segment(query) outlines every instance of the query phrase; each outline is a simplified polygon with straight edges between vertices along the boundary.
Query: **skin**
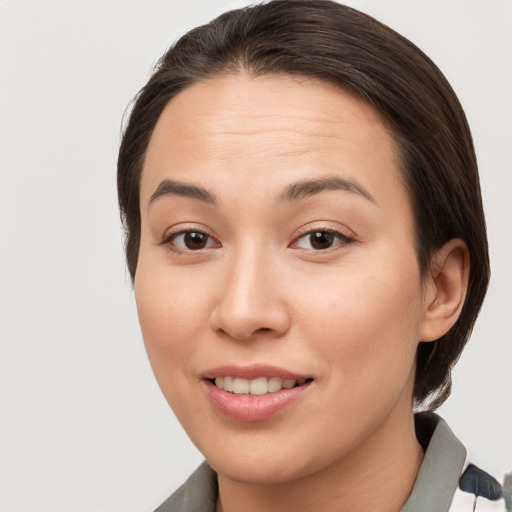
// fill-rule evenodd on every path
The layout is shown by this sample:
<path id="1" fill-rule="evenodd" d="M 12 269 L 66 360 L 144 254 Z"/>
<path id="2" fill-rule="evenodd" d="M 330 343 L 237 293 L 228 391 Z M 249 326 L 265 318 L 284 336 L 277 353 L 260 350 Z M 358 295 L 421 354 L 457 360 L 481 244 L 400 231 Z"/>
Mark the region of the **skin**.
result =
<path id="1" fill-rule="evenodd" d="M 467 254 L 463 242 L 453 241 L 436 254 L 430 275 L 421 276 L 414 243 L 411 206 L 400 176 L 396 145 L 378 114 L 362 101 L 330 85 L 288 76 L 252 77 L 242 74 L 217 77 L 184 90 L 167 105 L 150 140 L 141 180 L 141 241 L 135 288 L 140 324 L 152 368 L 167 400 L 190 437 L 219 475 L 218 511 L 399 510 L 410 493 L 424 454 L 414 435 L 412 407 L 415 356 L 418 342 L 437 339 L 455 322 L 464 299 L 468 268 Z M 248 365 L 257 363 L 277 366 L 315 379 L 298 401 L 268 420 L 246 423 L 226 418 L 213 406 L 205 392 L 200 374 L 220 364 Z M 279 199 L 290 184 L 328 177 L 349 180 L 368 194 L 339 189 L 322 191 L 290 200 Z M 165 193 L 150 201 L 164 179 L 201 187 L 217 199 L 216 205 L 197 197 Z M 184 236 L 169 237 L 187 230 L 205 233 L 206 246 L 187 246 Z M 310 232 L 337 231 L 330 246 L 312 247 Z"/>

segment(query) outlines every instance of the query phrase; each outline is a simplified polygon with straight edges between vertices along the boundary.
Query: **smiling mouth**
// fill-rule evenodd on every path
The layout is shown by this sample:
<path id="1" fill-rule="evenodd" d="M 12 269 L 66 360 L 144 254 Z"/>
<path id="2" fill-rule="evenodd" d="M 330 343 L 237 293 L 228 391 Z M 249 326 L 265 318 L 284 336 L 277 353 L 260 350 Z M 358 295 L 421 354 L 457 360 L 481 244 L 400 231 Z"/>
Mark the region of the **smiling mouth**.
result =
<path id="1" fill-rule="evenodd" d="M 305 385 L 313 380 L 312 378 L 304 379 L 282 379 L 278 377 L 269 377 L 271 378 L 262 377 L 250 380 L 236 377 L 227 376 L 223 377 L 218 377 L 210 380 L 216 387 L 230 393 L 240 395 L 259 396 L 277 392 L 283 389 L 291 389 L 296 387 Z"/>

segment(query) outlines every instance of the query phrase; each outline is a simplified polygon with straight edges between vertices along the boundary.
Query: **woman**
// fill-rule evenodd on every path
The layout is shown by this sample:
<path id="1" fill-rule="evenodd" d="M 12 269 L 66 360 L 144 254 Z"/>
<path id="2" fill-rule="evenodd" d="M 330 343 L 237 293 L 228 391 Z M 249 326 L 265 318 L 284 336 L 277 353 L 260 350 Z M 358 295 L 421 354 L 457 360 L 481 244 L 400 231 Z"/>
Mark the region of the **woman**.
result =
<path id="1" fill-rule="evenodd" d="M 491 476 L 466 462 L 465 449 L 441 419 L 430 412 L 413 417 L 413 405 L 434 409 L 450 392 L 450 370 L 464 347 L 483 300 L 489 279 L 488 251 L 475 155 L 465 116 L 452 89 L 435 65 L 410 42 L 365 14 L 328 1 L 277 1 L 225 14 L 185 35 L 168 51 L 137 98 L 121 144 L 118 167 L 119 204 L 127 232 L 126 249 L 145 345 L 157 380 L 172 409 L 207 461 L 159 510 L 383 510 L 455 510 L 460 474 L 460 489 L 495 500 L 501 498 L 501 487 Z"/>

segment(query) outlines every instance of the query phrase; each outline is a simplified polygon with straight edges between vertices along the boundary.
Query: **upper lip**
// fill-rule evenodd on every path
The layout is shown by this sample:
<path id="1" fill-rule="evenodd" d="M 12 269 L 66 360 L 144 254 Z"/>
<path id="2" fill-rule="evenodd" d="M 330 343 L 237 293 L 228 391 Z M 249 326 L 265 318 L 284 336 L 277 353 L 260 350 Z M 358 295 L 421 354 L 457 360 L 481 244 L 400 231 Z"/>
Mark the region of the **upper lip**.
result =
<path id="1" fill-rule="evenodd" d="M 227 376 L 235 378 L 241 378 L 249 380 L 264 377 L 268 378 L 277 377 L 286 380 L 310 379 L 311 375 L 297 373 L 286 369 L 270 365 L 258 364 L 252 364 L 247 366 L 239 365 L 225 365 L 219 366 L 206 370 L 201 374 L 201 378 L 210 380 L 219 377 L 223 377 Z"/>

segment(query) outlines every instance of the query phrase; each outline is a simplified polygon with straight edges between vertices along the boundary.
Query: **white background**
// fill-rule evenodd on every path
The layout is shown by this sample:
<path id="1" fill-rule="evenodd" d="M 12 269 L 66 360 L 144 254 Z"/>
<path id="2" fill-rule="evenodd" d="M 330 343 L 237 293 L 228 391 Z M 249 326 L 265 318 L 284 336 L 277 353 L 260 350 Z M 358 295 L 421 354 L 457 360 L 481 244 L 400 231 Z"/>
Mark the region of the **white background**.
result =
<path id="1" fill-rule="evenodd" d="M 201 460 L 169 410 L 151 374 L 139 332 L 132 291 L 124 266 L 116 198 L 115 175 L 122 114 L 130 99 L 145 82 L 158 57 L 180 34 L 229 8 L 247 3 L 227 0 L 129 0 L 0 0 L 0 55 L 1 59 L 0 306 L 0 512 L 152 511 Z M 473 132 L 478 154 L 489 229 L 493 274 L 488 297 L 473 337 L 456 370 L 453 395 L 441 411 L 460 438 L 499 480 L 512 466 L 512 363 L 511 295 L 512 100 L 512 0 L 363 0 L 348 2 L 400 31 L 427 52 L 448 76 L 465 107 Z"/>

